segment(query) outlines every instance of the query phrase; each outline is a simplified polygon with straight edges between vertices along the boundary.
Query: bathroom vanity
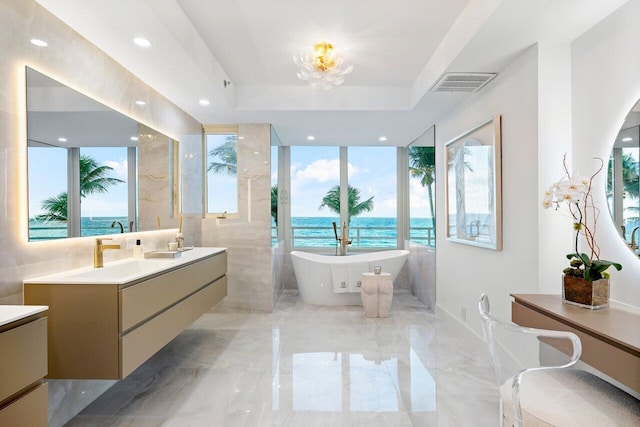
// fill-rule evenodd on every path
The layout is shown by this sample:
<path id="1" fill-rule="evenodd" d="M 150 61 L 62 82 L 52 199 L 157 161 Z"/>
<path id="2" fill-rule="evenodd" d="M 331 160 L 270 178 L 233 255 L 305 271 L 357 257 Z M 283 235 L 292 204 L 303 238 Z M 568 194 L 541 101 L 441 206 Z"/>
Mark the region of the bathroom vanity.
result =
<path id="1" fill-rule="evenodd" d="M 24 281 L 24 303 L 48 305 L 49 366 L 47 378 L 66 379 L 122 379 L 143 363 L 214 305 L 227 295 L 227 248 L 195 248 L 181 254 L 180 258 L 164 259 L 129 259 L 110 263 L 99 269 L 82 269 Z"/>
<path id="2" fill-rule="evenodd" d="M 9 305 L 0 307 L 0 426 L 47 426 L 48 420 L 48 401 L 47 384 L 42 380 L 47 372 L 47 319 L 45 315 L 47 306 L 31 306 Z"/>

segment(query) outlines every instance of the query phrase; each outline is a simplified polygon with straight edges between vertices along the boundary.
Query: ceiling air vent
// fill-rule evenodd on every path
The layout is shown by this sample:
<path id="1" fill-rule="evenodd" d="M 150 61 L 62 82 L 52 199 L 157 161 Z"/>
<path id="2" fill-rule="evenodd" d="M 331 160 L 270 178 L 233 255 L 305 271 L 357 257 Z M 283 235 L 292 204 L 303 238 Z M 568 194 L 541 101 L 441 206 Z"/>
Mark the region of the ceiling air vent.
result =
<path id="1" fill-rule="evenodd" d="M 444 73 L 436 83 L 430 90 L 432 92 L 475 92 L 484 86 L 497 76 L 497 73 L 455 73 Z"/>

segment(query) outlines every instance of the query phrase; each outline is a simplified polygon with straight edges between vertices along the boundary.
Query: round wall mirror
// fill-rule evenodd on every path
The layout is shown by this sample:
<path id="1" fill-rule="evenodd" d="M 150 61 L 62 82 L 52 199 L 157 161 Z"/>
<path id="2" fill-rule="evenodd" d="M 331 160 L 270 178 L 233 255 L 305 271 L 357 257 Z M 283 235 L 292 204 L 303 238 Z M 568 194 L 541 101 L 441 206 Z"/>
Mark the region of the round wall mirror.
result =
<path id="1" fill-rule="evenodd" d="M 639 180 L 640 172 L 640 100 L 632 109 L 626 118 L 621 130 L 617 136 L 612 149 L 608 165 L 607 188 L 607 198 L 610 212 L 617 229 L 624 240 L 627 247 L 640 257 L 640 184 Z"/>

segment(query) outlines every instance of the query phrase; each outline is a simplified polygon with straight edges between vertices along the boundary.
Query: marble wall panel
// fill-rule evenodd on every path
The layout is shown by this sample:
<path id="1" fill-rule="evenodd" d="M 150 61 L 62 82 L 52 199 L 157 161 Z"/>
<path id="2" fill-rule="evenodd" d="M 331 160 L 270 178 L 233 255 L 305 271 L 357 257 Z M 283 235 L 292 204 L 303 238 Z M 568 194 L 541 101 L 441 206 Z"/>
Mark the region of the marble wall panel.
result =
<path id="1" fill-rule="evenodd" d="M 410 253 L 406 266 L 409 274 L 409 288 L 412 294 L 418 298 L 426 307 L 432 310 L 435 309 L 436 295 L 436 249 L 407 241 L 404 242 Z"/>
<path id="2" fill-rule="evenodd" d="M 203 142 L 201 134 L 183 138 L 180 142 L 181 172 L 181 184 L 182 212 L 187 215 L 193 214 L 201 216 L 203 212 L 203 196 L 202 191 L 203 187 L 203 163 L 202 159 L 203 153 Z"/>
<path id="3" fill-rule="evenodd" d="M 184 112 L 32 0 L 3 0 L 0 4 L 0 98 L 0 219 L 0 297 L 0 303 L 22 303 L 22 283 L 24 279 L 92 265 L 94 239 L 90 237 L 27 243 L 26 151 L 25 66 L 29 66 L 179 141 L 189 135 L 200 135 L 201 124 Z M 50 383 L 50 426 L 55 427 L 62 425 L 110 386 L 113 382 L 60 380 Z M 142 240 L 147 251 L 175 236 L 175 230 L 127 234 L 126 238 Z M 106 251 L 105 262 L 132 256 L 132 249 Z M 28 42 L 33 37 L 48 41 L 48 48 L 39 48 Z M 142 109 L 134 103 L 138 99 L 144 99 L 148 105 Z"/>
<path id="4" fill-rule="evenodd" d="M 284 248 L 284 241 L 281 241 L 272 247 L 272 253 L 271 268 L 272 276 L 273 298 L 273 306 L 275 306 L 278 300 L 282 294 L 283 287 L 282 278 L 282 273 L 283 273 L 285 253 Z"/>
<path id="5" fill-rule="evenodd" d="M 226 219 L 206 218 L 202 221 L 202 245 L 207 246 L 228 247 L 228 295 L 225 300 L 225 305 L 249 310 L 272 311 L 274 302 L 274 290 L 273 285 L 270 202 L 270 126 L 266 124 L 241 124 L 239 128 L 238 151 L 238 215 L 229 215 Z"/>
<path id="6" fill-rule="evenodd" d="M 173 199 L 171 154 L 173 142 L 171 138 L 166 137 L 158 132 L 143 125 L 139 125 L 138 169 L 137 173 L 138 181 L 138 212 L 139 230 L 148 231 L 158 229 L 158 220 L 162 227 L 176 227 L 176 214 L 173 210 Z"/>

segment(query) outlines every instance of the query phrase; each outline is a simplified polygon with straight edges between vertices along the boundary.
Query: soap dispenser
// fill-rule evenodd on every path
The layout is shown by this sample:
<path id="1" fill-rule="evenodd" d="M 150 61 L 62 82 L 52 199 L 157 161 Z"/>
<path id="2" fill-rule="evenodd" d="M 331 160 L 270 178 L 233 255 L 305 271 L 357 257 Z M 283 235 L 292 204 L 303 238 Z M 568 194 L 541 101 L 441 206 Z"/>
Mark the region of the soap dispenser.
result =
<path id="1" fill-rule="evenodd" d="M 136 245 L 134 246 L 133 253 L 134 258 L 138 259 L 142 259 L 144 257 L 144 253 L 140 238 L 136 240 Z"/>

